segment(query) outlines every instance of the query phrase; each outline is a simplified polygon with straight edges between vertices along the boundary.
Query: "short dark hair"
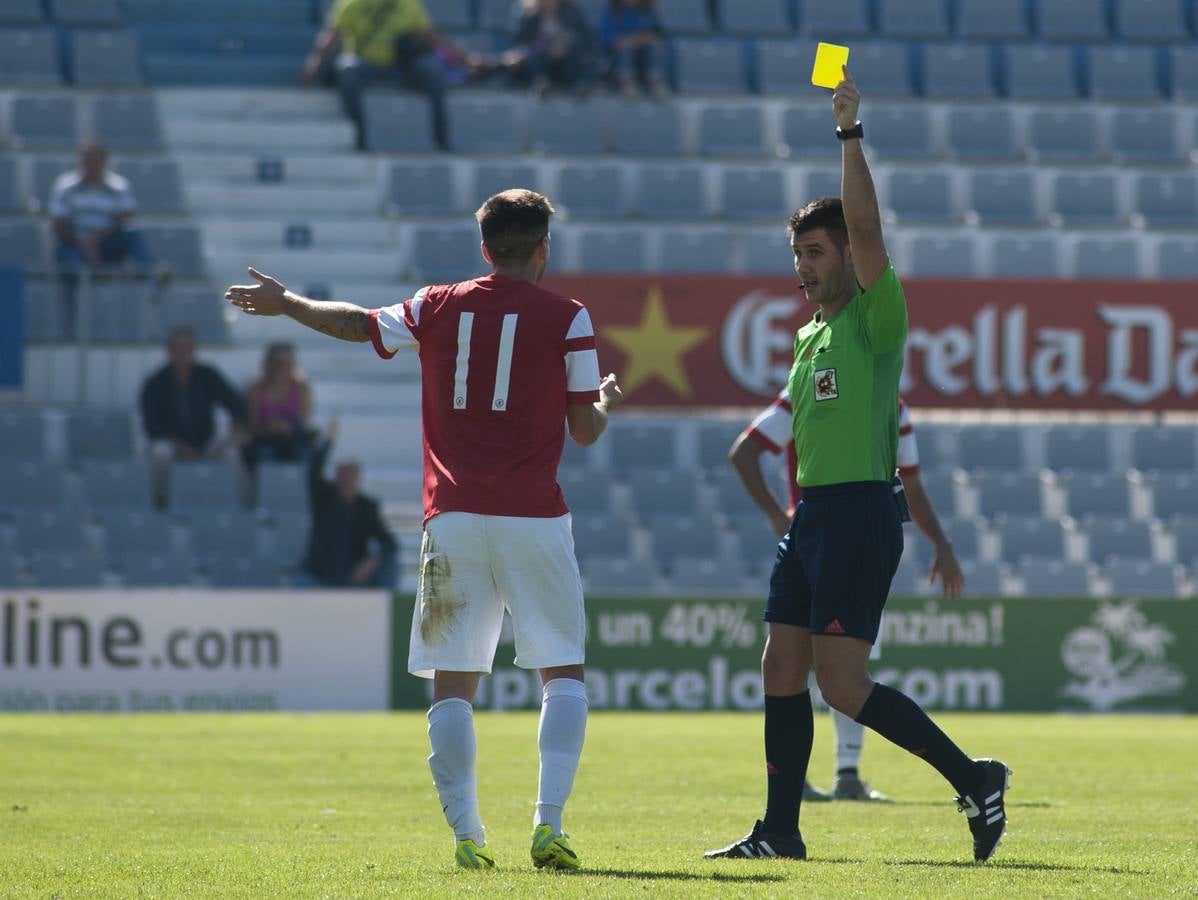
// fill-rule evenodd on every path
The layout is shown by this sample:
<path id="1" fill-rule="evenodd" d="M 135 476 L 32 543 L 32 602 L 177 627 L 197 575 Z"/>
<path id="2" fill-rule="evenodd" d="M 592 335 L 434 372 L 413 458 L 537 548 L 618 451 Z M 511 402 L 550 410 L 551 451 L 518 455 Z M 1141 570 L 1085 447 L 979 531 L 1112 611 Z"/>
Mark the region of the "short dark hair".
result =
<path id="1" fill-rule="evenodd" d="M 503 266 L 524 264 L 531 258 L 538 245 L 549 234 L 549 220 L 556 210 L 544 195 L 530 190 L 517 188 L 503 191 L 486 200 L 476 213 L 483 241 L 493 263 Z"/>
<path id="2" fill-rule="evenodd" d="M 787 222 L 792 242 L 802 233 L 821 228 L 826 230 L 830 238 L 842 253 L 848 242 L 848 235 L 841 198 L 835 197 L 823 197 L 812 201 L 792 214 Z"/>

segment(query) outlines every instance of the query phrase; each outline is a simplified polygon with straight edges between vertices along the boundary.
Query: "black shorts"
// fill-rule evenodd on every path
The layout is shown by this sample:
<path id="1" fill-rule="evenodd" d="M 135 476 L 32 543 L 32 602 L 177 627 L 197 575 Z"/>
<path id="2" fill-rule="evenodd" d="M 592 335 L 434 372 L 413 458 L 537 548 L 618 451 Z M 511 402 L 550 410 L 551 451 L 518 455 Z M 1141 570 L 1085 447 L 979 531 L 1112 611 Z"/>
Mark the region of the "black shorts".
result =
<path id="1" fill-rule="evenodd" d="M 879 631 L 881 616 L 903 549 L 903 531 L 891 484 L 884 482 L 856 482 L 805 489 L 788 534 L 780 542 L 770 581 L 770 589 L 763 620 L 808 628 L 814 635 L 850 635 L 874 643 Z"/>

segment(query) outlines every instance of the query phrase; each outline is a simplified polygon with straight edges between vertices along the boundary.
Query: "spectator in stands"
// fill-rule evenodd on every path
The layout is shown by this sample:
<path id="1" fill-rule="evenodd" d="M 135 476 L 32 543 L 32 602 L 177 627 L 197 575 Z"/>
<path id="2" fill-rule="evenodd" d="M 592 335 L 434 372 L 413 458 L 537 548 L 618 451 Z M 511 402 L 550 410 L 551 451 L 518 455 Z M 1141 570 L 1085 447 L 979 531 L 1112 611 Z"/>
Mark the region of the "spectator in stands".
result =
<path id="1" fill-rule="evenodd" d="M 297 369 L 294 346 L 288 343 L 276 343 L 269 346 L 264 357 L 262 375 L 248 388 L 246 401 L 248 434 L 245 456 L 249 466 L 265 460 L 293 462 L 306 460 L 312 447 L 313 433 L 310 427 L 312 405 L 311 388 L 303 373 Z"/>
<path id="2" fill-rule="evenodd" d="M 178 328 L 167 340 L 168 362 L 146 380 L 142 388 L 140 401 L 145 433 L 150 445 L 150 455 L 154 465 L 154 499 L 157 506 L 165 507 L 168 464 L 173 460 L 192 461 L 219 455 L 225 448 L 224 444 L 213 447 L 216 426 L 214 413 L 217 407 L 223 407 L 234 421 L 233 439 L 240 441 L 244 419 L 244 401 L 239 393 L 216 368 L 195 361 L 196 338 L 189 328 Z"/>
<path id="3" fill-rule="evenodd" d="M 594 74 L 594 35 L 583 13 L 572 0 L 522 0 L 511 49 L 503 58 L 517 79 L 530 82 L 535 95 L 542 96 L 552 88 L 576 89 L 583 93 L 592 86 Z"/>
<path id="4" fill-rule="evenodd" d="M 664 98 L 669 92 L 662 74 L 662 60 L 665 30 L 656 9 L 656 0 L 609 0 L 600 17 L 600 35 L 604 51 L 610 63 L 612 76 L 625 96 L 634 97 L 638 94 L 638 86 L 658 99 Z"/>
<path id="5" fill-rule="evenodd" d="M 396 587 L 398 564 L 398 544 L 383 520 L 378 501 L 360 492 L 361 471 L 358 462 L 344 460 L 336 466 L 334 480 L 327 480 L 322 473 L 336 436 L 337 425 L 335 421 L 329 428 L 326 438 L 312 455 L 309 465 L 309 490 L 312 522 L 308 545 L 302 567 L 302 578 L 312 586 L 341 587 Z"/>
<path id="6" fill-rule="evenodd" d="M 360 97 L 367 84 L 382 81 L 398 81 L 414 86 L 427 95 L 430 101 L 434 138 L 439 148 L 449 150 L 446 98 L 447 80 L 445 64 L 437 50 L 445 41 L 435 30 L 422 0 L 336 0 L 301 72 L 301 80 L 306 83 L 314 79 L 339 46 L 342 50 L 336 62 L 336 80 L 345 112 L 357 127 L 357 149 L 365 149 L 365 134 Z"/>

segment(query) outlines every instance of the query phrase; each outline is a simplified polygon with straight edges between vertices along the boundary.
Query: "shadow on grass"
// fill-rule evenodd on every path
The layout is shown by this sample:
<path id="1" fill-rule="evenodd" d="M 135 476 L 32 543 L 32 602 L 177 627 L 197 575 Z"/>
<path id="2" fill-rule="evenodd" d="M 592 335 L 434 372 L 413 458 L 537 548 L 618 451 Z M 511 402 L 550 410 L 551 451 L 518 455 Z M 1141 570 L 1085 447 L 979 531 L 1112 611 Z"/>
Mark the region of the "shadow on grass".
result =
<path id="1" fill-rule="evenodd" d="M 984 864 L 961 860 L 888 860 L 883 862 L 887 865 L 895 866 L 941 868 L 1000 869 L 1030 871 L 1063 871 L 1099 874 L 1132 875 L 1146 875 L 1145 871 L 1128 868 L 1103 866 L 1068 865 L 1034 862 L 1022 862 L 1014 860 L 993 860 Z M 855 860 L 842 860 L 846 862 L 858 862 Z"/>
<path id="2" fill-rule="evenodd" d="M 607 877 L 632 880 L 667 881 L 673 880 L 684 881 L 706 881 L 735 883 L 778 882 L 787 880 L 783 875 L 770 873 L 752 874 L 736 874 L 714 871 L 709 874 L 701 874 L 686 872 L 668 871 L 632 870 L 588 868 L 580 873 L 590 877 Z"/>
<path id="3" fill-rule="evenodd" d="M 1051 808 L 1059 805 L 1046 801 L 1030 801 L 1018 802 L 1007 799 L 1005 803 L 1006 808 Z M 889 806 L 910 806 L 943 807 L 952 805 L 952 801 L 904 801 L 900 800 L 885 804 Z"/>

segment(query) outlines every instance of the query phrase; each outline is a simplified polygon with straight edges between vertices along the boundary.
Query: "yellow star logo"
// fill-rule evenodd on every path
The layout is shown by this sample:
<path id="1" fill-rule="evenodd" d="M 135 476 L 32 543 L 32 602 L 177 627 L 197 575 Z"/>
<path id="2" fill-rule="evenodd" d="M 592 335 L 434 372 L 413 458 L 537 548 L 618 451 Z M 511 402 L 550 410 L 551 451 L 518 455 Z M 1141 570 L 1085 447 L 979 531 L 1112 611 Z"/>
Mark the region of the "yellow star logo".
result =
<path id="1" fill-rule="evenodd" d="M 691 349 L 706 338 L 710 332 L 709 328 L 690 326 L 672 326 L 668 320 L 664 301 L 660 288 L 654 285 L 648 293 L 641 322 L 634 326 L 614 326 L 602 329 L 603 336 L 626 354 L 626 370 L 622 377 L 622 388 L 629 396 L 641 385 L 655 377 L 666 383 L 681 397 L 690 398 L 693 393 L 682 364 L 682 357 Z"/>

